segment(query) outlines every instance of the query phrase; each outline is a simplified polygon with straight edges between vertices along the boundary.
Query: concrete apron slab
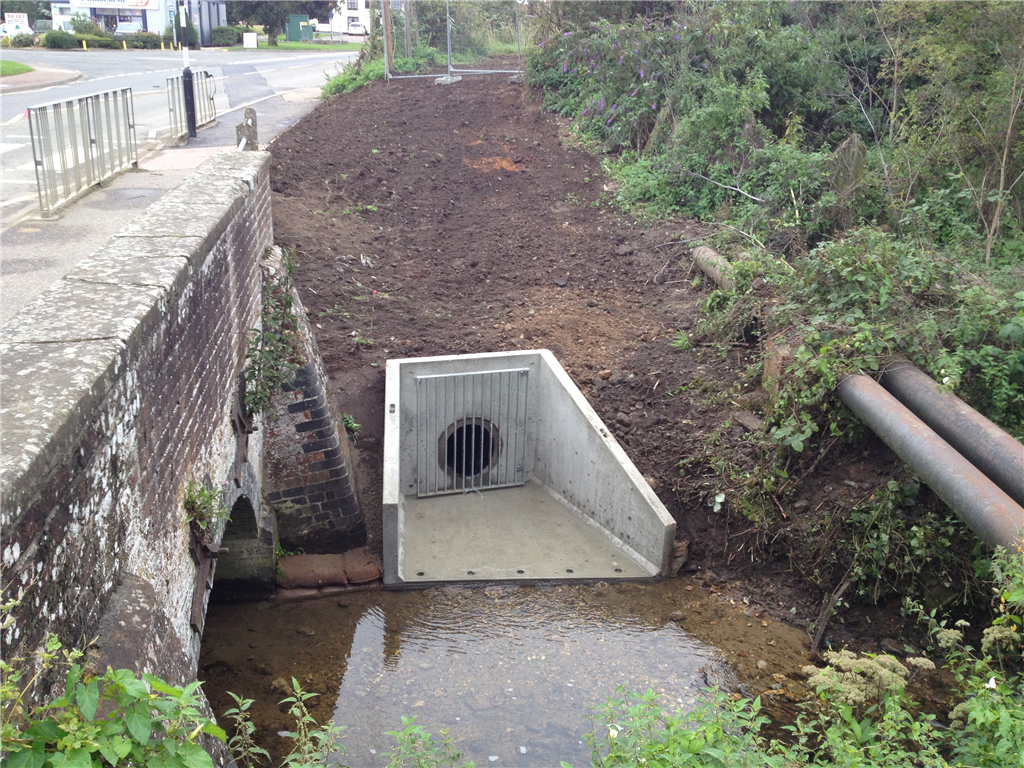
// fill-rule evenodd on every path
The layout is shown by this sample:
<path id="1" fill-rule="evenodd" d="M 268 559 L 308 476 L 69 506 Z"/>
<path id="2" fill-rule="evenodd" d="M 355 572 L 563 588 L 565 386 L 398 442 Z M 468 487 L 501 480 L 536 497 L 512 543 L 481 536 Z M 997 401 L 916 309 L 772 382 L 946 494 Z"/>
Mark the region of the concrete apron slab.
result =
<path id="1" fill-rule="evenodd" d="M 433 582 L 442 581 L 588 579 L 645 578 L 652 576 L 624 552 L 599 528 L 537 480 L 531 480 L 525 486 L 426 498 L 407 497 L 405 512 L 404 574 L 407 581 Z"/>
<path id="2" fill-rule="evenodd" d="M 388 360 L 386 382 L 383 503 L 385 587 L 394 588 L 449 581 L 651 578 L 668 572 L 676 523 L 634 465 L 549 350 Z"/>

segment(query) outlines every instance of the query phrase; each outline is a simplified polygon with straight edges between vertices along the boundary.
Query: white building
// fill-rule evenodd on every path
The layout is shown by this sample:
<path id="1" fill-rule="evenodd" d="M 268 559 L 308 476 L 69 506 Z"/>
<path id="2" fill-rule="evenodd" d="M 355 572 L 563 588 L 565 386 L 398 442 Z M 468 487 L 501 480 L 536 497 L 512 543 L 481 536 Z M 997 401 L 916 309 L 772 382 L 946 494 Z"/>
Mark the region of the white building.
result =
<path id="1" fill-rule="evenodd" d="M 365 33 L 370 29 L 371 5 L 380 8 L 379 0 L 350 0 L 337 0 L 330 14 L 329 31 L 346 34 L 350 32 Z M 322 30 L 318 26 L 318 31 Z"/>
<path id="2" fill-rule="evenodd" d="M 91 19 L 108 31 L 113 32 L 120 23 L 139 23 L 143 30 L 162 35 L 172 22 L 178 5 L 183 5 L 199 33 L 201 45 L 212 45 L 212 31 L 214 27 L 227 25 L 227 15 L 225 2 L 216 0 L 183 0 L 177 3 L 173 0 L 64 0 L 51 3 L 51 12 L 55 27 L 79 14 Z"/>

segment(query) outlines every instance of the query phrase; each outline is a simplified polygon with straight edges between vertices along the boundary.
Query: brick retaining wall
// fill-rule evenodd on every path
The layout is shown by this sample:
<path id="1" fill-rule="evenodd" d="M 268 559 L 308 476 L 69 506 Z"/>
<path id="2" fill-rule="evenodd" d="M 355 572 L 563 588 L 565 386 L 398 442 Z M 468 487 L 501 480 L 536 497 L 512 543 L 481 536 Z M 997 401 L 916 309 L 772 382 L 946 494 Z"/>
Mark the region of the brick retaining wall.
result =
<path id="1" fill-rule="evenodd" d="M 185 482 L 211 477 L 230 508 L 243 495 L 259 509 L 262 433 L 250 434 L 244 458 L 230 419 L 251 328 L 258 324 L 261 296 L 260 257 L 272 241 L 267 154 L 227 152 L 214 158 L 21 312 L 0 337 L 2 404 L 1 413 L 0 490 L 3 580 L 23 603 L 3 637 L 5 658 L 32 653 L 51 631 L 71 646 L 92 635 L 120 582 L 143 579 L 194 672 L 200 639 L 190 623 L 196 568 L 182 509 Z"/>

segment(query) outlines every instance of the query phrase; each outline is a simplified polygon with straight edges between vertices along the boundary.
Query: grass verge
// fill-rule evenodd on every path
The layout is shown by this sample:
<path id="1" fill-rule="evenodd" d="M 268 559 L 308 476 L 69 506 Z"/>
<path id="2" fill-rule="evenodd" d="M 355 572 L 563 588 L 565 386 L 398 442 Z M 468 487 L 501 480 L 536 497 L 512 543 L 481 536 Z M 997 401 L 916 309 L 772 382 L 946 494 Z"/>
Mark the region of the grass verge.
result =
<path id="1" fill-rule="evenodd" d="M 35 70 L 31 67 L 22 63 L 6 60 L 0 60 L 0 77 L 12 76 L 27 73 Z"/>

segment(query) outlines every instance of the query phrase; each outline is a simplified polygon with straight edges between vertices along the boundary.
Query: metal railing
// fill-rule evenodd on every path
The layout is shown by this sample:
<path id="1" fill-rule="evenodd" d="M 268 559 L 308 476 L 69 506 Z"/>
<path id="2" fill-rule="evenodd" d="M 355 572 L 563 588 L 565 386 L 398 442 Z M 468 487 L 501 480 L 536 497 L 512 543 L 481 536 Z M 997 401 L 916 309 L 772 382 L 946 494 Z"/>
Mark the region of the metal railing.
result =
<path id="1" fill-rule="evenodd" d="M 206 70 L 193 72 L 193 88 L 196 113 L 196 125 L 201 126 L 213 122 L 217 116 L 214 100 L 216 85 L 214 77 Z M 185 108 L 183 78 L 179 75 L 167 79 L 167 91 L 171 138 L 180 138 L 188 133 Z"/>
<path id="2" fill-rule="evenodd" d="M 129 87 L 28 108 L 29 127 L 42 217 L 48 217 L 58 208 L 91 187 L 127 168 L 137 166 L 138 160 L 132 92 Z"/>

